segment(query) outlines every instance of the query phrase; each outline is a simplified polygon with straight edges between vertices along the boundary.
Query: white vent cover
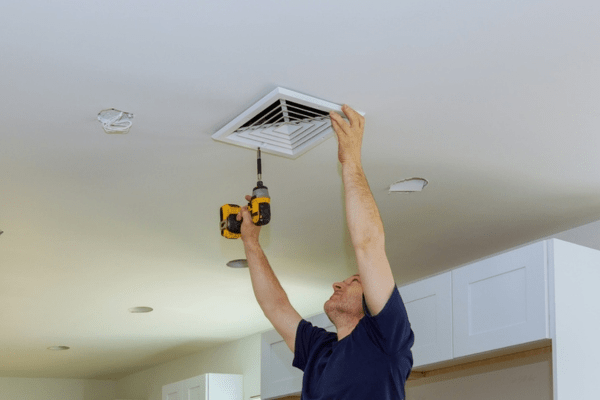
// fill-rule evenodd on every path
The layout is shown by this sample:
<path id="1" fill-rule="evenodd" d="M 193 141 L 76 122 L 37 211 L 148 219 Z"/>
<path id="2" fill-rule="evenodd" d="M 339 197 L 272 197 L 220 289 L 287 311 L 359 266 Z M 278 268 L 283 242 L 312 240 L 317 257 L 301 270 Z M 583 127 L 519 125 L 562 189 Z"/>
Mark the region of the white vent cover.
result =
<path id="1" fill-rule="evenodd" d="M 333 135 L 329 113 L 332 109 L 344 116 L 339 105 L 279 87 L 278 87 L 253 105 L 213 135 L 212 139 L 253 149 L 260 147 L 262 151 L 294 159 L 305 153 Z"/>

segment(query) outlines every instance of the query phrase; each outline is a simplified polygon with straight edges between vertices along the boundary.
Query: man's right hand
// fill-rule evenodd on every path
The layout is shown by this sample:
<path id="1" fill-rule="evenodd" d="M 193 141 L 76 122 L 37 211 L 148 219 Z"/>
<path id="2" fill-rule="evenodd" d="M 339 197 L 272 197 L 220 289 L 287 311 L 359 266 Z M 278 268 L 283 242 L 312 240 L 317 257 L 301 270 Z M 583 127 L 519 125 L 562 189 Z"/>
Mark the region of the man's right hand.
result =
<path id="1" fill-rule="evenodd" d="M 236 215 L 237 222 L 243 219 L 241 227 L 241 238 L 244 243 L 249 243 L 254 242 L 258 243 L 260 231 L 261 227 L 256 225 L 252 221 L 252 217 L 250 212 L 247 206 L 243 206 L 240 212 Z M 245 197 L 248 202 L 250 202 L 252 198 L 250 195 L 246 195 Z"/>

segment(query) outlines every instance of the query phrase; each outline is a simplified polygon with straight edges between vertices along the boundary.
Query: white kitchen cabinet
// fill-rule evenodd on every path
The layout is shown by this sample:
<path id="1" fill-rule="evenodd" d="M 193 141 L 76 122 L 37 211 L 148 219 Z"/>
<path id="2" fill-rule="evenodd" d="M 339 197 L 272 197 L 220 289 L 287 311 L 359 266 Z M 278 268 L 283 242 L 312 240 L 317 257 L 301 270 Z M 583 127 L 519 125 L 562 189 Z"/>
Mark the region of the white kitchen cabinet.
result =
<path id="1" fill-rule="evenodd" d="M 548 286 L 546 258 L 546 242 L 542 241 L 459 268 L 452 271 L 453 309 L 453 337 L 455 358 L 539 340 L 550 337 L 548 318 Z"/>
<path id="2" fill-rule="evenodd" d="M 600 251 L 557 240 L 551 240 L 548 244 L 548 257 L 551 299 L 550 315 L 552 340 L 554 400 L 581 399 L 596 400 L 600 391 L 600 380 L 598 376 L 600 372 L 600 347 L 598 343 L 598 331 L 600 327 L 598 320 L 600 313 L 600 295 L 598 289 L 600 282 Z"/>
<path id="3" fill-rule="evenodd" d="M 243 375 L 209 373 L 163 386 L 162 391 L 162 400 L 243 400 Z"/>
<path id="4" fill-rule="evenodd" d="M 261 399 L 271 399 L 294 394 L 300 393 L 302 389 L 302 382 L 303 372 L 292 366 L 294 355 L 289 348 L 283 339 L 275 330 L 271 330 L 262 334 L 261 341 Z M 305 319 L 314 325 L 325 329 L 332 332 L 336 332 L 335 327 L 329 320 L 327 316 L 323 313 Z"/>
<path id="5" fill-rule="evenodd" d="M 452 326 L 452 279 L 451 271 L 398 288 L 406 308 L 411 326 L 415 336 L 415 342 L 412 348 L 413 360 L 413 368 L 448 360 L 453 359 Z"/>

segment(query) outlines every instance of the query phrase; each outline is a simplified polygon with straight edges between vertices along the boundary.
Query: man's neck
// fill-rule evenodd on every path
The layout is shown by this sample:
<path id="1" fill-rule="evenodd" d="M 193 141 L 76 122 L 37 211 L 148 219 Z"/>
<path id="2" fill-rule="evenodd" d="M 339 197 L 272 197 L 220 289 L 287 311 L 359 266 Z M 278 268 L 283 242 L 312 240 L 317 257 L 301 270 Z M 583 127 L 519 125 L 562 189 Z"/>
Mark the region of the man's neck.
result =
<path id="1" fill-rule="evenodd" d="M 346 319 L 335 324 L 337 332 L 338 341 L 339 341 L 351 334 L 351 333 L 359 323 L 360 319 Z"/>

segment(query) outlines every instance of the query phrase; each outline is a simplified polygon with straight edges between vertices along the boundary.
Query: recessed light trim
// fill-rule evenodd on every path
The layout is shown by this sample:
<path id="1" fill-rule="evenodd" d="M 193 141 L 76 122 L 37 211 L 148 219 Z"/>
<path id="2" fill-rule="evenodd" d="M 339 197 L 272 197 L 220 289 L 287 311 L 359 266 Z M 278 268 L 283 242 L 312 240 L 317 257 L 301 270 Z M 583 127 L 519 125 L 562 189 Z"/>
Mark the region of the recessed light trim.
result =
<path id="1" fill-rule="evenodd" d="M 148 313 L 153 311 L 153 308 L 149 307 L 131 307 L 133 308 L 129 308 L 129 312 L 132 313 Z"/>
<path id="2" fill-rule="evenodd" d="M 235 259 L 237 260 L 232 260 L 227 263 L 226 265 L 231 268 L 248 268 L 248 263 L 246 259 Z"/>
<path id="3" fill-rule="evenodd" d="M 47 348 L 47 349 L 53 351 L 63 351 L 68 350 L 71 348 L 68 346 L 52 346 Z"/>

